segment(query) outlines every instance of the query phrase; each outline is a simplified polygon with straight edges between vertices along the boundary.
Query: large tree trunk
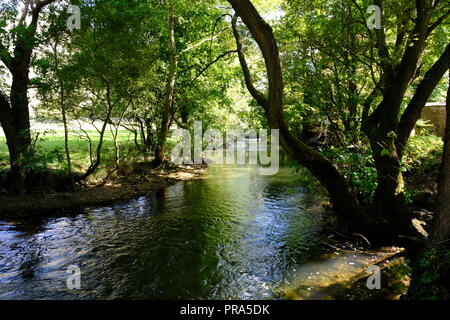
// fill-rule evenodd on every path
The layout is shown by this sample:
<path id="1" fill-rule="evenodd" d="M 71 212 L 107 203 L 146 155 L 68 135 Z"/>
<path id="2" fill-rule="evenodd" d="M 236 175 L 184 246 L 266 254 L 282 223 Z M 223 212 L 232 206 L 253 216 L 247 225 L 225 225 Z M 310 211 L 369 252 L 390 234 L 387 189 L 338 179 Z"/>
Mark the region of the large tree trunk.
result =
<path id="1" fill-rule="evenodd" d="M 44 0 L 35 2 L 31 9 L 31 20 L 28 26 L 25 24 L 27 15 L 29 11 L 30 2 L 27 2 L 25 10 L 18 24 L 24 27 L 23 31 L 17 35 L 13 55 L 11 56 L 5 46 L 0 41 L 0 58 L 11 74 L 12 78 L 12 82 L 9 101 L 3 94 L 0 94 L 0 122 L 4 130 L 9 150 L 11 168 L 9 178 L 9 188 L 11 193 L 24 193 L 26 190 L 26 174 L 23 169 L 22 162 L 30 151 L 31 144 L 30 121 L 28 105 L 28 99 L 29 71 L 32 53 L 35 46 L 35 36 L 38 25 L 39 16 L 42 9 L 46 6 L 54 2 L 56 0 Z"/>
<path id="2" fill-rule="evenodd" d="M 162 119 L 161 126 L 158 138 L 158 144 L 155 151 L 155 156 L 154 165 L 158 166 L 164 163 L 167 139 L 169 131 L 171 111 L 173 103 L 174 90 L 175 86 L 178 61 L 176 50 L 175 36 L 174 25 L 174 4 L 172 0 L 169 4 L 167 21 L 168 31 L 168 38 L 170 55 L 169 70 L 167 80 L 165 96 L 162 113 Z"/>
<path id="3" fill-rule="evenodd" d="M 440 242 L 450 239 L 450 74 L 449 76 L 449 88 L 447 94 L 447 104 L 446 108 L 447 112 L 446 123 L 446 128 L 444 140 L 445 141 L 443 157 L 438 180 L 438 194 L 437 209 L 433 227 L 432 236 L 435 241 Z"/>
<path id="4" fill-rule="evenodd" d="M 427 245 L 413 263 L 413 271 L 412 282 L 407 295 L 407 299 L 439 299 L 446 300 L 450 299 L 450 258 L 448 254 L 450 249 L 450 143 L 450 74 L 449 76 L 449 88 L 447 94 L 447 120 L 444 141 L 445 141 L 443 157 L 438 180 L 438 199 L 434 218 L 430 235 L 431 238 Z"/>
<path id="5" fill-rule="evenodd" d="M 409 211 L 404 198 L 404 185 L 401 170 L 401 160 L 396 145 L 397 136 L 395 132 L 398 115 L 410 78 L 404 78 L 401 84 L 396 77 L 390 77 L 386 82 L 386 88 L 383 94 L 383 100 L 364 127 L 366 133 L 370 143 L 377 172 L 377 186 L 374 199 L 374 205 L 377 218 L 385 219 L 391 223 L 393 228 L 401 232 L 409 225 L 408 221 Z"/>
<path id="6" fill-rule="evenodd" d="M 431 3 L 424 0 L 416 0 L 417 17 L 413 32 L 415 38 L 412 45 L 408 46 L 399 64 L 394 66 L 385 41 L 385 35 L 383 29 L 377 31 L 377 43 L 379 54 L 383 62 L 383 77 L 384 89 L 382 102 L 364 123 L 363 128 L 370 142 L 378 176 L 378 182 L 374 202 L 374 208 L 375 218 L 381 218 L 388 221 L 392 230 L 401 234 L 408 234 L 412 231 L 411 218 L 408 206 L 405 201 L 403 177 L 401 171 L 401 162 L 405 146 L 412 130 L 425 104 L 448 67 L 449 61 L 449 50 L 448 46 L 440 58 L 427 73 L 419 85 L 413 98 L 399 121 L 401 106 L 408 88 L 416 75 L 419 63 L 426 47 L 426 41 L 430 31 L 429 26 L 433 11 Z M 375 4 L 381 4 L 380 0 Z"/>
<path id="7" fill-rule="evenodd" d="M 401 161 L 395 146 L 395 138 L 394 134 L 390 134 L 385 138 L 386 144 L 385 149 L 381 148 L 372 141 L 371 145 L 374 155 L 373 155 L 377 172 L 377 180 L 378 184 L 376 190 L 373 203 L 375 217 L 389 222 L 390 226 L 390 230 L 397 234 L 401 234 L 405 235 L 410 233 L 411 223 L 410 211 L 405 200 L 403 176 L 401 170 Z"/>
<path id="8" fill-rule="evenodd" d="M 5 133 L 10 157 L 10 164 L 11 168 L 8 179 L 9 191 L 14 194 L 24 193 L 26 190 L 26 184 L 25 182 L 26 174 L 22 168 L 22 162 L 30 151 L 31 141 L 30 124 L 29 117 L 27 92 L 28 86 L 28 69 L 25 70 L 21 69 L 16 73 L 13 74 L 13 81 L 11 89 L 10 101 L 2 94 L 0 105 L 0 121 Z"/>
<path id="9" fill-rule="evenodd" d="M 429 70 L 419 84 L 414 95 L 398 123 L 398 114 L 390 114 L 390 108 L 399 110 L 406 88 L 412 77 L 403 78 L 403 74 L 392 79 L 385 92 L 383 101 L 365 125 L 365 131 L 370 141 L 378 175 L 378 184 L 374 201 L 374 212 L 389 222 L 391 226 L 401 233 L 408 233 L 412 230 L 410 222 L 411 218 L 408 207 L 405 201 L 403 176 L 401 170 L 401 160 L 404 154 L 404 150 L 412 130 L 429 98 L 450 65 L 450 43 L 444 51 L 441 56 Z M 411 68 L 415 69 L 417 65 L 412 62 Z"/>

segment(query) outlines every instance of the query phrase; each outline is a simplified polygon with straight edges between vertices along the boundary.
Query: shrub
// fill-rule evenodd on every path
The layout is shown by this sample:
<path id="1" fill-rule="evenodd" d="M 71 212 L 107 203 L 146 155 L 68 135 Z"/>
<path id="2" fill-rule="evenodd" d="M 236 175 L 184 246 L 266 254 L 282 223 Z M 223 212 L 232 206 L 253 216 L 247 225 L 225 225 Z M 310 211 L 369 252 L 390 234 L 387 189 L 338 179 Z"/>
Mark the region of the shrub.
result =
<path id="1" fill-rule="evenodd" d="M 429 135 L 421 135 L 412 137 L 405 149 L 405 153 L 403 161 L 404 170 L 410 174 L 423 175 L 439 168 L 443 152 L 443 143 L 442 139 L 436 136 L 428 134 Z"/>
<path id="2" fill-rule="evenodd" d="M 337 166 L 340 171 L 350 183 L 353 189 L 356 193 L 361 203 L 368 204 L 372 201 L 377 185 L 377 174 L 371 152 L 369 148 L 334 148 L 332 147 L 324 150 L 323 154 L 333 162 Z"/>
<path id="3" fill-rule="evenodd" d="M 372 155 L 372 151 L 367 147 L 352 147 L 347 148 L 341 147 L 340 148 L 330 147 L 323 150 L 322 154 L 328 158 L 338 169 L 350 183 L 360 202 L 364 204 L 369 204 L 373 199 L 377 185 L 377 173 Z M 437 172 L 442 155 L 443 145 L 442 139 L 425 132 L 426 135 L 420 135 L 411 138 L 405 150 L 405 155 L 402 164 L 402 171 L 407 175 L 413 175 L 419 178 L 433 171 Z M 301 178 L 299 174 L 299 179 L 307 188 L 311 189 L 314 185 L 314 179 L 311 174 L 305 174 L 297 164 L 291 164 L 297 173 L 302 172 Z M 411 203 L 416 192 L 408 184 L 405 188 L 405 197 L 407 202 Z"/>

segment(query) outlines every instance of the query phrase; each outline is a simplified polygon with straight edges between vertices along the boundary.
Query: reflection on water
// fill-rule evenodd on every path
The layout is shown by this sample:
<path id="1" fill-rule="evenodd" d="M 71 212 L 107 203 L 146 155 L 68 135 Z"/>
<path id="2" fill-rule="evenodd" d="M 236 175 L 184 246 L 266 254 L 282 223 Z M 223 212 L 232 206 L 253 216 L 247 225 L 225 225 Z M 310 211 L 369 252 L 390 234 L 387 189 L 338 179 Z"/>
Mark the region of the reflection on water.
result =
<path id="1" fill-rule="evenodd" d="M 305 212 L 311 201 L 294 182 L 289 169 L 282 169 L 278 175 L 271 177 L 257 175 L 257 167 L 211 167 L 203 179 L 183 182 L 122 205 L 99 208 L 88 208 L 74 216 L 22 223 L 0 222 L 0 299 L 112 299 L 116 298 L 147 299 L 273 299 L 275 288 L 285 284 L 290 275 L 310 258 L 318 242 L 321 226 L 319 213 Z M 81 290 L 69 291 L 65 283 L 69 275 L 65 272 L 70 265 L 78 265 L 82 271 Z"/>

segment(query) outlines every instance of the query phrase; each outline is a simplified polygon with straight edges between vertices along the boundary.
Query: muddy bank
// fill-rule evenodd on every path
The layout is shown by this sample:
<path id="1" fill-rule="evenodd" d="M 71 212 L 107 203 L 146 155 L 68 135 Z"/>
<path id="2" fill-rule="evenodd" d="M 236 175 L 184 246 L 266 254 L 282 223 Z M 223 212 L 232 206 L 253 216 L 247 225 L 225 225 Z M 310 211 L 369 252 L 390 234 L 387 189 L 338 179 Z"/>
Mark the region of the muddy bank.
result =
<path id="1" fill-rule="evenodd" d="M 92 184 L 85 186 L 79 186 L 72 192 L 66 192 L 36 195 L 6 196 L 0 196 L 0 219 L 5 220 L 32 217 L 54 216 L 73 212 L 83 207 L 101 205 L 130 200 L 144 195 L 150 192 L 168 187 L 180 181 L 188 180 L 198 178 L 205 172 L 207 166 L 184 166 L 176 169 L 156 170 L 150 171 L 144 175 L 132 175 L 124 177 L 119 177 L 111 178 L 99 184 Z"/>

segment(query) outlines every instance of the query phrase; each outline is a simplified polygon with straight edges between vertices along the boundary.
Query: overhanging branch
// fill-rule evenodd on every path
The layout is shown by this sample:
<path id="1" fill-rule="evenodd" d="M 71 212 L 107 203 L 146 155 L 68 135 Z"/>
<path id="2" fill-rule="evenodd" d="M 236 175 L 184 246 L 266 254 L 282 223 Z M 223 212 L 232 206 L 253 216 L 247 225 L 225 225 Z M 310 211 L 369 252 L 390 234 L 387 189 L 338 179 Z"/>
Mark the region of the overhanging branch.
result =
<path id="1" fill-rule="evenodd" d="M 207 64 L 200 72 L 191 82 L 192 83 L 194 82 L 205 72 L 214 64 L 216 63 L 221 59 L 225 57 L 230 54 L 239 52 L 236 50 L 231 50 L 229 51 L 224 53 L 220 55 L 213 61 Z"/>
<path id="2" fill-rule="evenodd" d="M 238 30 L 237 29 L 237 16 L 232 17 L 232 26 L 233 34 L 235 38 L 237 47 L 237 52 L 244 76 L 245 83 L 249 91 L 252 96 L 257 102 L 260 105 L 267 111 L 269 107 L 269 103 L 268 99 L 264 95 L 264 94 L 258 91 L 254 85 L 253 81 L 243 50 L 242 41 Z"/>

